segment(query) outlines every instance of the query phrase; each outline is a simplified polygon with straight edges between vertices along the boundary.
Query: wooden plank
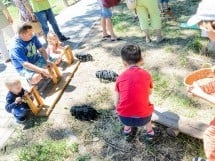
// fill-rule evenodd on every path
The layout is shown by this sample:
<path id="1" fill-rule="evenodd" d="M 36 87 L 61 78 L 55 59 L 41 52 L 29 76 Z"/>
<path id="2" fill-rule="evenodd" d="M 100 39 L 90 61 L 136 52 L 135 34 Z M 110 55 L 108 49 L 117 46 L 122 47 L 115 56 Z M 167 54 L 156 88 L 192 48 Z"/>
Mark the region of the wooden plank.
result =
<path id="1" fill-rule="evenodd" d="M 66 68 L 62 68 L 60 72 L 61 72 L 61 80 L 57 83 L 59 84 L 51 84 L 50 87 L 47 87 L 48 90 L 45 90 L 42 95 L 43 99 L 45 105 L 42 108 L 42 109 L 38 115 L 41 116 L 48 116 L 51 112 L 58 101 L 63 93 L 65 89 L 69 83 L 71 79 L 74 75 L 74 74 L 78 68 L 80 64 L 80 61 L 77 60 L 76 59 L 72 65 L 68 65 Z"/>
<path id="2" fill-rule="evenodd" d="M 176 114 L 167 110 L 162 108 L 156 107 L 154 112 L 152 116 L 152 121 L 156 122 L 163 125 L 171 128 L 176 129 L 183 133 L 199 139 L 202 139 L 203 135 L 204 132 L 209 125 L 202 122 L 196 120 L 183 117 Z"/>

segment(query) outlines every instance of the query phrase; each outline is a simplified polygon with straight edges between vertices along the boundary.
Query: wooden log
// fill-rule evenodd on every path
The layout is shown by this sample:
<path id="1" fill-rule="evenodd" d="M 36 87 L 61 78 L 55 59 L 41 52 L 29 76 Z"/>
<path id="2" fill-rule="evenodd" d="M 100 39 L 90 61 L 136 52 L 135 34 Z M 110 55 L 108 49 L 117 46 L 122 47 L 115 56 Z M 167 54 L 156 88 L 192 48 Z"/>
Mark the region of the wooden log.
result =
<path id="1" fill-rule="evenodd" d="M 167 128 L 166 132 L 167 132 L 168 135 L 174 137 L 178 136 L 179 132 L 179 130 L 177 129 L 171 128 Z"/>
<path id="2" fill-rule="evenodd" d="M 201 139 L 202 139 L 204 131 L 208 128 L 209 125 L 207 124 L 194 119 L 188 118 L 183 117 L 176 114 L 167 110 L 167 109 L 156 107 L 154 112 L 152 116 L 152 121 L 156 122 L 163 125 L 173 129 L 180 131 L 180 132 L 196 138 Z M 174 134 L 177 136 L 177 133 Z M 173 132 L 172 130 L 171 132 Z M 170 132 L 170 129 L 169 130 Z"/>

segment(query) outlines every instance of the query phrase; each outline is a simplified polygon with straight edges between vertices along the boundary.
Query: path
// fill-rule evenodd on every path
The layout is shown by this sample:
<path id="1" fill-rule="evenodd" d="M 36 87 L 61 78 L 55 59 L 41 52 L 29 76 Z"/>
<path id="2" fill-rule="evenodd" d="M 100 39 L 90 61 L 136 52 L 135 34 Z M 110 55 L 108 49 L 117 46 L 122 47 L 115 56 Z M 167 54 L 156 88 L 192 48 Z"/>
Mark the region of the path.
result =
<path id="1" fill-rule="evenodd" d="M 79 44 L 82 40 L 88 33 L 95 22 L 99 17 L 99 8 L 97 4 L 97 0 L 81 0 L 81 1 L 72 6 L 69 7 L 62 11 L 56 18 L 60 27 L 62 32 L 67 36 L 71 37 L 70 41 L 66 42 L 69 44 L 74 48 L 78 48 Z M 6 112 L 4 108 L 5 104 L 5 98 L 7 91 L 7 90 L 4 85 L 4 78 L 10 76 L 18 76 L 18 75 L 11 64 L 10 63 L 4 64 L 2 60 L 0 62 L 0 92 L 1 90 L 0 97 L 0 148 L 4 145 L 7 140 L 14 131 L 15 129 L 14 121 L 11 115 Z M 23 78 L 22 81 L 23 82 L 26 87 L 26 82 Z M 58 112 L 54 112 L 52 113 L 58 114 Z"/>

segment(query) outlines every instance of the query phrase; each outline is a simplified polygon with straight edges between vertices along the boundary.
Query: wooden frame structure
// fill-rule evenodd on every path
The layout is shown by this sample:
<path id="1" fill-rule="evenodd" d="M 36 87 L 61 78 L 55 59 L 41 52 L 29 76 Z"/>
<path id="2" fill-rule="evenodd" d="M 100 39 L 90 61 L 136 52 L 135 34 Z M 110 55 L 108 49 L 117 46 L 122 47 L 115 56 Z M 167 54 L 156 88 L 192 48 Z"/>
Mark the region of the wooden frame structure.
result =
<path id="1" fill-rule="evenodd" d="M 61 70 L 58 68 L 56 64 L 52 64 L 54 65 L 48 67 L 48 70 L 51 76 L 51 77 L 53 84 L 51 88 L 52 89 L 44 90 L 45 96 L 41 96 L 40 93 L 35 86 L 31 87 L 29 93 L 25 94 L 25 98 L 24 98 L 26 102 L 29 106 L 33 114 L 37 116 L 48 116 L 51 112 L 63 93 L 65 88 L 66 88 L 74 74 L 78 68 L 80 64 L 80 61 L 74 59 L 72 50 L 69 46 L 65 46 L 64 50 L 64 54 L 66 58 L 66 68 Z M 50 86 L 48 85 L 47 85 L 47 81 L 45 86 Z M 33 97 L 34 99 L 31 98 Z"/>
<path id="2" fill-rule="evenodd" d="M 68 45 L 64 47 L 64 54 L 66 58 L 68 64 L 72 64 L 74 62 L 74 58 L 72 50 L 69 45 Z"/>

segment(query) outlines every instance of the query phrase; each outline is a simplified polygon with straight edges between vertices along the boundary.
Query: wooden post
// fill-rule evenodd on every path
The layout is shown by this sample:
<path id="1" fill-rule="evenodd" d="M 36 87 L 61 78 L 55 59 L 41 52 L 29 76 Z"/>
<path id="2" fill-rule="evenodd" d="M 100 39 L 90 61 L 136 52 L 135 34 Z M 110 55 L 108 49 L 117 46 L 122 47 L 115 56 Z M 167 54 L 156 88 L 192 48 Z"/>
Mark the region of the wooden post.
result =
<path id="1" fill-rule="evenodd" d="M 35 115 L 37 115 L 41 110 L 41 108 L 44 104 L 42 99 L 39 94 L 39 93 L 36 88 L 37 87 L 32 87 L 32 88 L 29 94 L 27 94 L 29 93 L 25 94 L 24 98 L 25 97 L 26 102 L 33 113 Z M 32 98 L 31 100 L 31 95 L 34 97 L 36 102 L 33 102 Z"/>
<path id="2" fill-rule="evenodd" d="M 38 89 L 37 91 L 36 87 L 33 87 L 32 89 L 32 93 L 36 100 L 39 106 L 43 106 L 44 104 L 44 103 L 40 95 L 39 94 Z"/>
<path id="3" fill-rule="evenodd" d="M 59 70 L 57 66 L 55 65 L 57 64 L 53 64 L 51 68 L 50 65 L 48 68 L 50 76 L 51 75 L 53 83 L 56 84 L 57 84 L 60 79 L 61 75 Z"/>
<path id="4" fill-rule="evenodd" d="M 64 53 L 66 57 L 67 61 L 68 64 L 72 64 L 74 60 L 73 53 L 72 54 L 72 49 L 67 45 L 66 47 L 65 45 Z"/>

